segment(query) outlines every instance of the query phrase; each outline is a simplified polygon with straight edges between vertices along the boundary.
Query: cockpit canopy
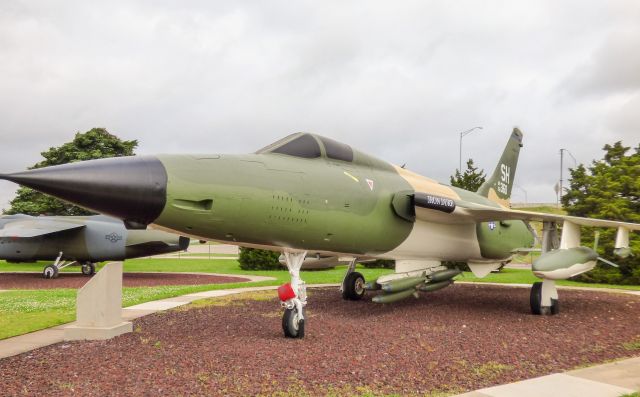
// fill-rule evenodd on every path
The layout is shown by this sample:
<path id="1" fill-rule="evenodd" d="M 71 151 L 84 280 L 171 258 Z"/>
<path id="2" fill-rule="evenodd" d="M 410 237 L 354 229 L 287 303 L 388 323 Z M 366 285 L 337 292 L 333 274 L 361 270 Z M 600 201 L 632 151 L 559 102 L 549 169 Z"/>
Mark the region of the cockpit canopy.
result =
<path id="1" fill-rule="evenodd" d="M 256 152 L 257 154 L 270 153 L 275 153 L 310 159 L 315 158 L 323 157 L 323 153 L 329 159 L 348 162 L 353 162 L 354 158 L 354 154 L 353 150 L 350 146 L 322 136 L 306 133 L 297 133 L 288 136 Z"/>

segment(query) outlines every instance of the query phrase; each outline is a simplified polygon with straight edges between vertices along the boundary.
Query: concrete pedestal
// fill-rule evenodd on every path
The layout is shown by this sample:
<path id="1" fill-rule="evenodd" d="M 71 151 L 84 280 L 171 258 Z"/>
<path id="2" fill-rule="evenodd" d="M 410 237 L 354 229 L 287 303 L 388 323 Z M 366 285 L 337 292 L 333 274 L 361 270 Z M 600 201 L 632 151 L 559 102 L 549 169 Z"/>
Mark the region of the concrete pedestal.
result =
<path id="1" fill-rule="evenodd" d="M 113 262 L 108 264 L 92 278 L 77 293 L 77 322 L 65 329 L 64 339 L 68 341 L 75 340 L 100 340 L 109 339 L 133 330 L 132 323 L 123 321 L 122 316 L 122 262 Z"/>

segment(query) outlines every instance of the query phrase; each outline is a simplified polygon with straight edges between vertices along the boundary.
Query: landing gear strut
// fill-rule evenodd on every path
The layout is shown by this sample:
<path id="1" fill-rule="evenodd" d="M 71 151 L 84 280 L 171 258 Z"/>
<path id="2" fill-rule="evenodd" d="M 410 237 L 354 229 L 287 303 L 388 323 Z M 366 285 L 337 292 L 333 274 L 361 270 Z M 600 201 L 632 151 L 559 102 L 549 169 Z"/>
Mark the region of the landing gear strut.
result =
<path id="1" fill-rule="evenodd" d="M 285 309 L 282 320 L 282 325 L 285 337 L 296 338 L 304 338 L 305 324 L 304 308 L 307 304 L 306 287 L 304 282 L 300 277 L 300 270 L 306 256 L 307 252 L 284 252 L 286 265 L 291 276 L 291 282 L 280 287 L 278 292 L 282 305 Z"/>
<path id="2" fill-rule="evenodd" d="M 60 270 L 68 266 L 73 265 L 77 263 L 76 261 L 68 262 L 62 260 L 63 252 L 61 251 L 53 264 L 47 265 L 43 270 L 43 278 L 48 279 L 57 278 Z M 82 265 L 82 273 L 85 274 L 85 266 L 88 266 L 86 270 L 92 272 L 88 275 L 95 273 L 95 265 L 87 262 L 87 263 Z"/>
<path id="3" fill-rule="evenodd" d="M 536 315 L 554 315 L 559 313 L 558 295 L 554 280 L 545 280 L 542 282 L 537 282 L 532 285 L 530 296 L 530 304 L 532 313 Z"/>
<path id="4" fill-rule="evenodd" d="M 362 299 L 365 293 L 365 281 L 364 276 L 360 273 L 355 271 L 356 257 L 350 263 L 342 283 L 341 288 L 342 295 L 343 299 L 356 301 Z"/>
<path id="5" fill-rule="evenodd" d="M 63 254 L 62 250 L 56 259 L 54 263 L 46 266 L 45 267 L 43 271 L 43 278 L 48 279 L 57 278 L 59 273 L 60 268 L 59 265 Z"/>

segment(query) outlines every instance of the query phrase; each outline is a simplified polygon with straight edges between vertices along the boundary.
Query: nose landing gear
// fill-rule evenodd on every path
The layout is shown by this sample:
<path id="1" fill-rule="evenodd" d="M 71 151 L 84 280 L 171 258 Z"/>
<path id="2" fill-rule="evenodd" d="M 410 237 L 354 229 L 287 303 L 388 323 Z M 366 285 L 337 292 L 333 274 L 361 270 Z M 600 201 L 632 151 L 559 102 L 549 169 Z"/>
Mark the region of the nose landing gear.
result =
<path id="1" fill-rule="evenodd" d="M 42 275 L 44 279 L 49 279 L 58 278 L 60 270 L 68 266 L 77 264 L 81 264 L 81 271 L 83 275 L 90 276 L 94 275 L 96 271 L 95 264 L 91 262 L 84 262 L 80 263 L 77 261 L 65 262 L 67 261 L 62 260 L 63 252 L 60 252 L 54 263 L 48 265 L 44 267 Z"/>
<path id="2" fill-rule="evenodd" d="M 282 325 L 285 337 L 294 338 L 303 338 L 305 333 L 305 317 L 304 308 L 307 303 L 306 287 L 304 282 L 300 277 L 300 270 L 308 251 L 301 252 L 284 252 L 285 262 L 291 276 L 291 282 L 284 285 L 278 288 L 278 292 L 282 305 L 285 309 L 282 320 Z"/>

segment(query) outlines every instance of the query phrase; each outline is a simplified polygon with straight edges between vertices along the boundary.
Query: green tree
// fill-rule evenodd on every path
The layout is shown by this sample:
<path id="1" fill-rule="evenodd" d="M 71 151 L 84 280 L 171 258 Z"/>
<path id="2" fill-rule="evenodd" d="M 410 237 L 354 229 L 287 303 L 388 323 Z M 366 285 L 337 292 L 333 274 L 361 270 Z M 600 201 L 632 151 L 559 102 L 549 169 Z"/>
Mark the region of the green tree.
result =
<path id="1" fill-rule="evenodd" d="M 58 147 L 52 147 L 40 154 L 45 158 L 30 168 L 31 169 L 101 158 L 135 155 L 134 151 L 138 144 L 137 140 L 123 141 L 103 128 L 94 128 L 84 133 L 76 133 L 73 140 Z M 9 214 L 22 213 L 32 215 L 84 215 L 92 213 L 81 208 L 25 187 L 18 188 L 16 197 L 10 203 L 10 208 L 3 213 Z"/>
<path id="2" fill-rule="evenodd" d="M 455 174 L 449 177 L 451 186 L 458 187 L 469 191 L 476 192 L 485 181 L 486 175 L 483 170 L 479 170 L 474 164 L 473 159 L 469 159 L 466 163 L 466 169 L 463 174 L 459 169 L 456 169 Z M 442 265 L 452 268 L 458 268 L 464 271 L 470 271 L 470 270 L 467 264 L 463 262 L 453 262 L 445 261 Z"/>
<path id="3" fill-rule="evenodd" d="M 280 253 L 273 251 L 240 247 L 239 258 L 240 268 L 243 270 L 282 270 L 283 268 L 279 261 Z"/>
<path id="4" fill-rule="evenodd" d="M 605 153 L 603 159 L 593 161 L 588 168 L 581 164 L 571 171 L 570 183 L 562 199 L 562 203 L 569 215 L 598 218 L 640 223 L 640 145 L 629 154 L 630 149 L 617 142 L 612 145 L 606 144 L 603 149 Z M 618 269 L 600 263 L 593 271 L 578 276 L 579 280 L 587 282 L 602 282 L 616 284 L 640 284 L 640 256 L 631 256 L 625 259 L 617 258 L 612 254 L 615 243 L 616 230 L 609 228 L 600 231 L 598 250 L 600 255 L 620 265 Z M 583 245 L 592 246 L 594 238 L 594 229 L 583 228 Z M 632 251 L 640 253 L 640 237 L 635 233 L 630 233 L 630 242 Z"/>
<path id="5" fill-rule="evenodd" d="M 479 170 L 474 165 L 473 159 L 469 159 L 466 164 L 467 167 L 463 174 L 460 169 L 456 169 L 455 174 L 450 177 L 451 186 L 458 187 L 469 191 L 476 192 L 481 185 L 485 182 L 486 176 L 483 170 Z"/>

